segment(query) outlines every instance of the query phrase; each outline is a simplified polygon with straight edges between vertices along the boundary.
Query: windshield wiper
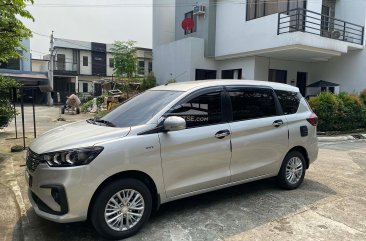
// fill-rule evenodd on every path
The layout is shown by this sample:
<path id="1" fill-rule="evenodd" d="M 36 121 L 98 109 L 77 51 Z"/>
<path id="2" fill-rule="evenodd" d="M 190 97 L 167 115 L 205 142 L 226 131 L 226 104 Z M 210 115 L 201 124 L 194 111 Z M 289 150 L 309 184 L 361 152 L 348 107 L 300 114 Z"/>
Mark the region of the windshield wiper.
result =
<path id="1" fill-rule="evenodd" d="M 86 122 L 91 124 L 95 124 L 93 125 L 97 124 L 95 122 L 95 118 L 89 118 L 91 119 L 87 119 Z"/>
<path id="2" fill-rule="evenodd" d="M 106 120 L 98 119 L 96 119 L 95 117 L 94 122 L 99 123 L 105 124 L 107 126 L 112 127 L 116 127 L 114 126 L 116 125 L 111 122 Z"/>
<path id="3" fill-rule="evenodd" d="M 96 125 L 100 125 L 102 124 L 106 126 L 113 127 L 115 127 L 115 123 L 114 125 L 112 122 L 105 120 L 94 118 L 93 118 L 86 120 L 88 123 Z"/>

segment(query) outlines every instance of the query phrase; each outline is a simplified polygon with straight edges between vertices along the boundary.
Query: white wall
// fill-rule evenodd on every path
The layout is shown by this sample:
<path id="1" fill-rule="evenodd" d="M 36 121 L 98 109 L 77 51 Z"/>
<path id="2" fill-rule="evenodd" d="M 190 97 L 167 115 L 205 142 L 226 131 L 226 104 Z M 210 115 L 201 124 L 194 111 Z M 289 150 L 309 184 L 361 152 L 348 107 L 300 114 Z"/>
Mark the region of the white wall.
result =
<path id="1" fill-rule="evenodd" d="M 49 61 L 43 60 L 33 59 L 32 62 L 32 71 L 39 72 L 48 72 L 48 65 Z"/>
<path id="2" fill-rule="evenodd" d="M 320 30 L 319 26 L 321 23 L 321 16 L 318 16 L 320 15 L 309 12 L 307 12 L 307 16 L 312 17 L 307 19 L 308 22 L 306 24 L 306 31 L 312 33 L 316 34 L 320 34 Z M 322 10 L 322 0 L 318 0 L 316 1 L 310 0 L 312 1 L 307 1 L 306 6 L 307 4 L 307 10 L 309 10 L 320 14 Z M 309 22 L 311 21 L 312 23 Z"/>
<path id="3" fill-rule="evenodd" d="M 337 0 L 336 2 L 335 17 L 339 19 L 359 25 L 361 25 L 366 26 L 366 1 L 364 0 Z M 355 28 L 355 27 L 349 25 L 349 27 Z M 347 34 L 352 37 L 351 34 Z M 356 26 L 356 29 L 360 29 L 358 28 Z"/>
<path id="4" fill-rule="evenodd" d="M 153 48 L 157 47 L 157 46 L 171 42 L 175 40 L 175 0 L 153 0 L 154 7 L 153 8 Z M 162 4 L 163 6 L 158 7 Z"/>
<path id="5" fill-rule="evenodd" d="M 106 58 L 106 68 L 107 68 L 106 72 L 107 76 L 112 76 L 114 73 L 113 68 L 110 67 L 110 62 L 112 61 L 113 63 L 113 57 L 111 53 L 107 53 Z"/>
<path id="6" fill-rule="evenodd" d="M 89 81 L 80 81 L 79 79 L 79 92 L 84 93 L 89 93 L 94 91 L 93 86 L 93 82 Z M 83 91 L 83 85 L 84 83 L 88 84 L 88 91 L 86 92 Z"/>
<path id="7" fill-rule="evenodd" d="M 321 80 L 329 81 L 340 84 L 340 91 L 353 92 L 357 93 L 361 91 L 366 88 L 366 76 L 365 72 L 366 66 L 366 49 L 360 51 L 360 50 L 351 51 L 347 54 L 337 58 L 334 58 L 327 62 L 321 63 L 316 63 L 312 64 L 314 71 L 314 81 Z"/>
<path id="8" fill-rule="evenodd" d="M 91 51 L 80 50 L 80 74 L 83 75 L 92 75 L 92 60 Z M 88 66 L 83 66 L 83 57 L 86 56 L 88 57 Z"/>
<path id="9" fill-rule="evenodd" d="M 163 84 L 167 81 L 171 79 L 175 79 L 178 81 L 188 81 L 195 80 L 195 69 L 206 69 L 215 70 L 217 66 L 214 60 L 204 58 L 204 40 L 197 38 L 186 38 L 181 40 L 169 43 L 169 44 L 159 46 L 154 49 L 154 59 L 153 66 L 155 75 L 159 84 Z"/>
<path id="10" fill-rule="evenodd" d="M 311 64 L 314 70 L 314 81 L 323 80 L 340 84 L 340 91 L 342 91 L 358 93 L 364 89 L 366 89 L 366 77 L 365 73 L 366 63 L 366 48 L 359 50 L 350 51 L 342 56 L 330 59 L 331 61 Z M 362 0 L 337 0 L 336 3 L 335 17 L 342 20 L 360 25 L 366 26 L 366 1 Z"/>
<path id="11" fill-rule="evenodd" d="M 76 71 L 76 67 L 77 66 L 73 65 L 73 50 L 71 49 L 57 48 L 56 51 L 56 56 L 55 61 L 57 61 L 57 54 L 65 54 L 65 70 L 70 71 Z M 55 62 L 55 68 L 57 68 L 57 62 Z"/>
<path id="12" fill-rule="evenodd" d="M 246 4 L 225 3 L 225 0 L 218 0 L 216 19 L 216 58 L 222 58 L 235 56 L 238 57 L 248 54 L 255 55 L 255 51 L 272 50 L 276 48 L 294 46 L 304 46 L 327 50 L 331 50 L 343 53 L 347 52 L 348 43 L 318 36 L 308 33 L 297 32 L 295 33 L 288 33 L 277 35 L 278 13 L 248 21 L 246 21 Z M 321 6 L 321 1 L 308 1 L 308 8 L 314 11 L 320 12 Z"/>
<path id="13" fill-rule="evenodd" d="M 24 39 L 23 38 L 22 43 L 26 49 L 26 51 L 23 51 L 23 59 L 21 61 L 21 70 L 26 71 L 32 71 L 32 69 L 31 65 L 32 59 L 30 51 L 30 39 Z"/>
<path id="14" fill-rule="evenodd" d="M 222 78 L 221 74 L 222 70 L 241 69 L 242 69 L 242 79 L 253 80 L 255 79 L 255 57 L 248 57 L 246 58 L 239 58 L 227 60 L 219 61 L 217 62 L 218 66 L 218 73 L 217 78 Z"/>

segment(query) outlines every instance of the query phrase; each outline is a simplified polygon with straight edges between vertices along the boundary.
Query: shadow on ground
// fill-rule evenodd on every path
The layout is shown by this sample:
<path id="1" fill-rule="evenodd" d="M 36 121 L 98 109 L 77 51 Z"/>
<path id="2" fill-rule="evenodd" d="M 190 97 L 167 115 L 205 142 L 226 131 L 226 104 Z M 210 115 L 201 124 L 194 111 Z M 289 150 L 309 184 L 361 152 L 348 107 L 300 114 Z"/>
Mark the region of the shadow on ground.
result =
<path id="1" fill-rule="evenodd" d="M 308 207 L 319 200 L 336 194 L 333 190 L 322 184 L 307 178 L 299 189 L 291 191 L 285 191 L 277 188 L 274 179 L 267 179 L 200 195 L 164 204 L 159 211 L 151 217 L 147 225 L 136 235 L 127 240 L 220 240 L 281 218 L 293 213 L 298 212 L 301 208 Z M 38 218 L 31 207 L 27 212 L 31 223 L 25 230 L 30 236 L 31 240 L 101 240 L 89 222 L 83 222 L 67 224 L 59 224 Z"/>

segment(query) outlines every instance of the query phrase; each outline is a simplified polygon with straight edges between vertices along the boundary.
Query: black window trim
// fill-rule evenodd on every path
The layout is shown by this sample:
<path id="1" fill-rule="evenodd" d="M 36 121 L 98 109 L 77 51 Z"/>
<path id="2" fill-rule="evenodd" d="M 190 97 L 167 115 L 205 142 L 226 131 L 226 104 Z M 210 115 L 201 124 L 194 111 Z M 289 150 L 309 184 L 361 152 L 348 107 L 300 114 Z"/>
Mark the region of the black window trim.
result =
<path id="1" fill-rule="evenodd" d="M 88 67 L 89 65 L 89 60 L 88 56 L 83 56 L 83 67 Z"/>
<path id="2" fill-rule="evenodd" d="M 221 109 L 222 121 L 218 123 L 205 125 L 198 126 L 186 128 L 187 129 L 191 129 L 204 127 L 222 124 L 228 123 L 229 119 L 228 120 L 229 117 L 227 111 L 225 107 L 227 107 L 227 100 L 226 93 L 224 87 L 225 86 L 215 86 L 213 87 L 208 87 L 197 90 L 191 93 L 183 98 L 171 107 L 171 109 L 178 105 L 183 104 L 188 101 L 195 98 L 205 94 L 217 92 L 221 92 Z M 169 113 L 170 111 L 169 109 L 167 112 L 162 115 L 163 120 L 158 124 L 158 126 L 162 126 L 163 122 Z M 161 128 L 159 132 L 164 132 Z"/>
<path id="3" fill-rule="evenodd" d="M 229 104 L 225 107 L 228 109 L 228 114 L 227 119 L 228 117 L 228 123 L 233 123 L 247 121 L 272 117 L 279 116 L 284 116 L 283 111 L 280 103 L 274 89 L 273 88 L 268 86 L 252 85 L 229 85 L 225 86 L 226 99 L 226 103 Z M 229 91 L 238 90 L 238 89 L 242 90 L 243 89 L 264 89 L 269 90 L 271 91 L 274 98 L 276 110 L 276 115 L 274 116 L 263 117 L 259 118 L 255 118 L 244 120 L 240 120 L 234 121 L 233 118 L 233 114 L 231 100 L 229 93 Z"/>
<path id="4" fill-rule="evenodd" d="M 276 12 L 278 13 L 266 14 L 266 10 L 265 12 L 267 2 L 265 0 L 263 3 L 263 14 L 265 15 L 258 17 L 257 14 L 257 8 L 259 1 L 260 0 L 255 0 L 255 4 L 254 17 L 255 18 L 249 19 L 249 10 L 248 6 L 249 4 L 247 0 L 246 5 L 246 21 L 250 21 L 261 18 L 275 14 L 277 14 L 281 11 Z M 281 1 L 286 1 L 286 8 L 287 14 L 290 10 L 290 1 L 293 1 L 291 0 L 283 0 Z M 307 1 L 305 1 L 304 6 L 305 9 L 307 5 Z M 298 2 L 297 0 L 297 4 L 299 8 Z"/>
<path id="5" fill-rule="evenodd" d="M 191 19 L 193 20 L 194 24 L 194 26 L 192 30 L 184 30 L 184 35 L 189 35 L 193 33 L 197 32 L 197 24 L 196 26 L 197 22 L 196 24 L 197 20 L 197 15 L 195 15 L 193 10 L 188 12 L 187 11 L 184 15 L 185 20 L 186 18 L 190 18 L 186 15 L 190 15 L 192 16 Z"/>

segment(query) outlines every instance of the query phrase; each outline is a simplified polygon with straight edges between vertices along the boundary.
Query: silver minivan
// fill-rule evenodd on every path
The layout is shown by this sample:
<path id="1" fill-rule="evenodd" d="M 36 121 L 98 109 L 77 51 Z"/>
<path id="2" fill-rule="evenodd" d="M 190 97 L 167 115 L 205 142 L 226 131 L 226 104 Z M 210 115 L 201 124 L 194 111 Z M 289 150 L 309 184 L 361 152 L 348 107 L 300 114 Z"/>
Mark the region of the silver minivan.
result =
<path id="1" fill-rule="evenodd" d="M 62 223 L 81 221 L 90 219 L 94 227 L 103 237 L 113 239 L 125 238 L 134 234 L 145 224 L 152 212 L 157 210 L 160 204 L 198 194 L 264 178 L 275 177 L 282 188 L 295 190 L 303 181 L 306 169 L 317 158 L 318 152 L 316 132 L 317 118 L 299 92 L 298 88 L 289 85 L 259 81 L 237 80 L 216 80 L 178 83 L 155 87 L 131 99 L 102 118 L 88 120 L 66 125 L 47 132 L 33 142 L 28 149 L 26 160 L 27 165 L 26 178 L 29 185 L 29 198 L 37 214 L 46 219 Z"/>

